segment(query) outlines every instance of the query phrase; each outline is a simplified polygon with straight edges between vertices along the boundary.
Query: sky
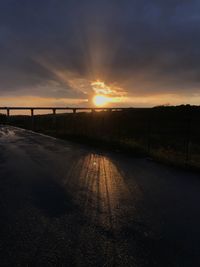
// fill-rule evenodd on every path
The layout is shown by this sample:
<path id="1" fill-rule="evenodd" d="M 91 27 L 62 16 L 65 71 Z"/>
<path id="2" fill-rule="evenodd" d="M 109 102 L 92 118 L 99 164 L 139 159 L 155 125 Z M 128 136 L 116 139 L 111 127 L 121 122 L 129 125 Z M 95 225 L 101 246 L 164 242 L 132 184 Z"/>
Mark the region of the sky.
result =
<path id="1" fill-rule="evenodd" d="M 200 104 L 200 98 L 200 1 L 196 0 L 100 0 L 17 0 L 0 0 L 0 106 L 91 106 L 93 95 L 104 95 L 110 99 L 109 106 L 139 107 L 161 105 Z"/>

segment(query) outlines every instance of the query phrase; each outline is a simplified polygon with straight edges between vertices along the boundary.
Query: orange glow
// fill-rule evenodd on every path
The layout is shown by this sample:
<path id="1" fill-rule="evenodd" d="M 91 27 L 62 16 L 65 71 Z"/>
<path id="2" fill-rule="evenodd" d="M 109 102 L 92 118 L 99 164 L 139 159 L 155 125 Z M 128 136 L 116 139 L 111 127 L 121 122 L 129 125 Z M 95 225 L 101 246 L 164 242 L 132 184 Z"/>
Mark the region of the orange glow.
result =
<path id="1" fill-rule="evenodd" d="M 109 97 L 107 97 L 103 95 L 95 95 L 93 98 L 93 103 L 96 104 L 94 105 L 99 107 L 104 106 L 110 102 L 111 102 Z"/>
<path id="2" fill-rule="evenodd" d="M 109 85 L 108 85 L 104 82 L 100 80 L 95 80 L 97 81 L 91 82 L 91 86 L 95 94 L 94 98 L 93 96 L 93 101 L 94 105 L 98 107 L 102 107 L 108 104 L 113 103 L 111 104 L 122 103 L 123 101 L 123 99 L 125 95 L 125 92 L 120 88 L 113 84 Z"/>
<path id="3" fill-rule="evenodd" d="M 96 81 L 91 83 L 91 85 L 96 94 L 101 94 L 105 95 L 112 94 L 113 92 L 113 90 L 107 85 L 102 81 L 98 80 Z"/>

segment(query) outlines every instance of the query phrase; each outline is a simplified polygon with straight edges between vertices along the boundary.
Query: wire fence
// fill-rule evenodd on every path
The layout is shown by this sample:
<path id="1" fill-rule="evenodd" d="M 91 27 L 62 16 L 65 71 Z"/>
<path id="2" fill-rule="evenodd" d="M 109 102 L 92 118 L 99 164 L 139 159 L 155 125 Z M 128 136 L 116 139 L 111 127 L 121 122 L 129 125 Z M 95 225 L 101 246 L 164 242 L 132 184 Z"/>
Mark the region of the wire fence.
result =
<path id="1" fill-rule="evenodd" d="M 168 162 L 187 166 L 200 168 L 200 108 L 191 106 L 181 106 L 177 107 L 160 107 L 149 109 L 130 109 L 112 112 L 108 111 L 95 112 L 85 113 L 87 112 L 76 113 L 44 115 L 38 115 L 30 117 L 26 116 L 10 116 L 8 121 L 3 123 L 9 123 L 13 125 L 64 138 L 77 137 L 84 142 L 86 140 L 94 140 L 101 145 L 107 145 L 114 144 L 116 147 L 145 154 Z"/>

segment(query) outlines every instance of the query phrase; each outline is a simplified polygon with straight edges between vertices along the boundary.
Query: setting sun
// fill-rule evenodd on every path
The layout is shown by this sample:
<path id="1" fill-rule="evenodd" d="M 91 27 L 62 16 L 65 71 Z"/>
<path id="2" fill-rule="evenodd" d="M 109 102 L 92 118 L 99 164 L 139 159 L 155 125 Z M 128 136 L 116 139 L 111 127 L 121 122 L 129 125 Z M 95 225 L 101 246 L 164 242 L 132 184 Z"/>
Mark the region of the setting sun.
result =
<path id="1" fill-rule="evenodd" d="M 101 107 L 99 106 L 103 106 L 109 103 L 110 101 L 109 97 L 108 97 L 101 95 L 95 95 L 93 98 L 93 102 L 95 105 L 96 106 Z"/>
<path id="2" fill-rule="evenodd" d="M 93 99 L 92 100 L 93 104 L 97 107 L 103 107 L 108 105 L 108 104 L 112 105 L 114 104 L 118 104 L 124 102 L 126 99 L 126 93 L 123 88 L 120 87 L 113 83 L 114 84 L 106 84 L 105 82 L 98 79 L 98 80 L 91 82 L 91 87 L 93 91 L 94 95 Z"/>

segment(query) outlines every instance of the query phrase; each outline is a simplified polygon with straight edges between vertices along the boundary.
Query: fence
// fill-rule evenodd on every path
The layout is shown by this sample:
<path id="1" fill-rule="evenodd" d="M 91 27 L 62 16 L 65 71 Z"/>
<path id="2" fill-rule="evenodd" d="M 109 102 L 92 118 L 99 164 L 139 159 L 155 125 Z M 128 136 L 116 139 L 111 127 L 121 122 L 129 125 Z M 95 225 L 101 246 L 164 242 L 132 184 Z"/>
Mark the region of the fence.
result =
<path id="1" fill-rule="evenodd" d="M 49 115 L 38 115 L 34 116 L 34 110 L 40 108 L 29 108 L 31 117 L 23 116 L 11 116 L 10 112 L 6 114 L 10 124 L 57 136 L 64 138 L 75 137 L 84 140 L 94 140 L 102 144 L 107 145 L 113 144 L 117 147 L 136 152 L 150 155 L 159 159 L 178 164 L 183 164 L 187 166 L 200 167 L 200 108 L 191 106 L 180 106 L 178 107 L 165 107 L 132 109 L 116 108 L 108 109 L 102 108 L 96 109 L 90 108 L 51 108 L 53 114 Z M 67 114 L 56 114 L 57 109 L 62 109 L 72 112 Z M 87 110 L 92 111 L 87 114 Z"/>

